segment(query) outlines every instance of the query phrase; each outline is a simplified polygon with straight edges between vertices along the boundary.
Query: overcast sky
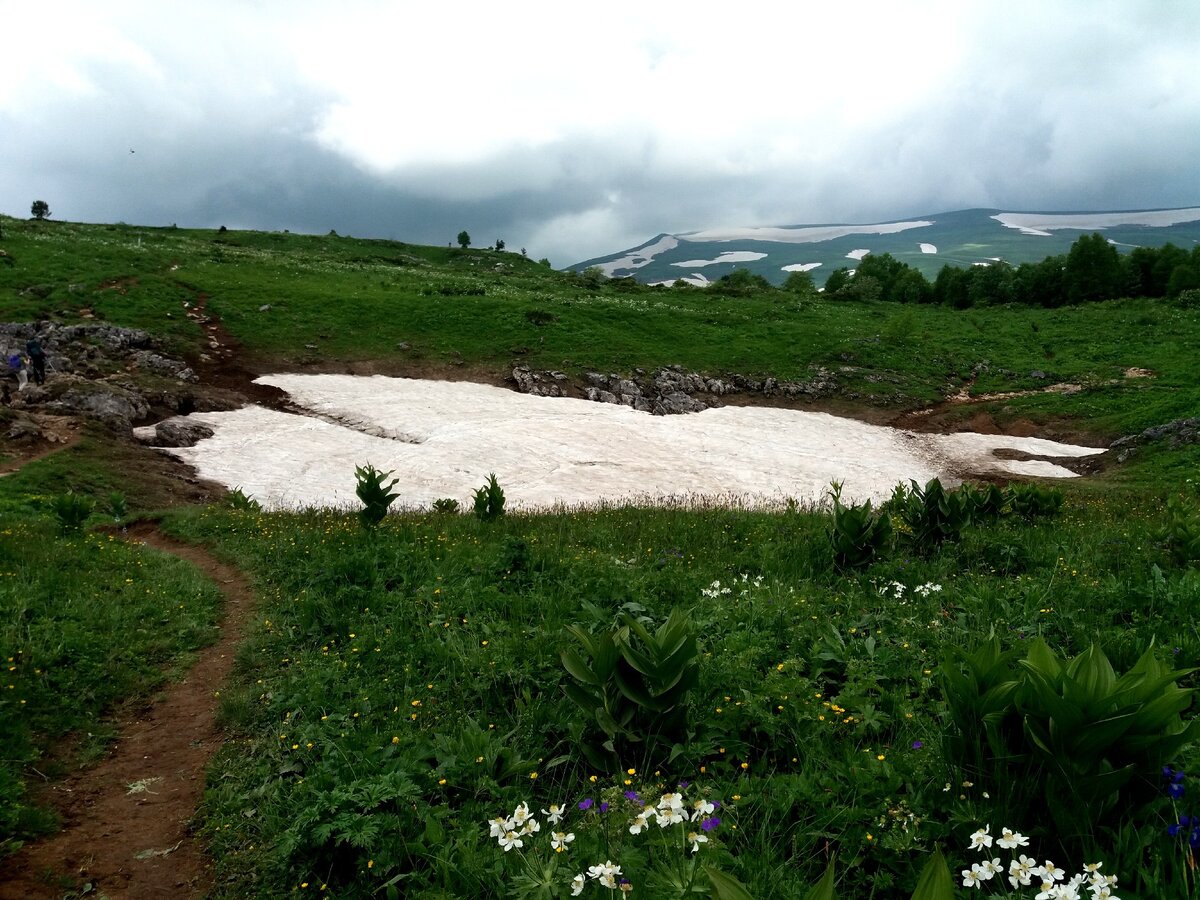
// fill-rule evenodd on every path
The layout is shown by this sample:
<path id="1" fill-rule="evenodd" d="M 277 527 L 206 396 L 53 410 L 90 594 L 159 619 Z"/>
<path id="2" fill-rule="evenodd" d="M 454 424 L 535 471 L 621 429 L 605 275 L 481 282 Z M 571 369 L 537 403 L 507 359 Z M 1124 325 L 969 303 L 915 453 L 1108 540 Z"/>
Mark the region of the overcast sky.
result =
<path id="1" fill-rule="evenodd" d="M 523 2 L 305 2 L 301 0 L 0 1 L 0 212 L 25 217 L 34 198 L 48 201 L 54 218 L 91 222 L 271 229 L 446 243 L 465 227 L 479 246 L 500 239 L 560 266 L 634 246 L 658 234 L 723 226 L 877 222 L 970 207 L 1082 211 L 1200 205 L 1200 3 L 1195 0 L 985 0 L 856 2 Z"/>

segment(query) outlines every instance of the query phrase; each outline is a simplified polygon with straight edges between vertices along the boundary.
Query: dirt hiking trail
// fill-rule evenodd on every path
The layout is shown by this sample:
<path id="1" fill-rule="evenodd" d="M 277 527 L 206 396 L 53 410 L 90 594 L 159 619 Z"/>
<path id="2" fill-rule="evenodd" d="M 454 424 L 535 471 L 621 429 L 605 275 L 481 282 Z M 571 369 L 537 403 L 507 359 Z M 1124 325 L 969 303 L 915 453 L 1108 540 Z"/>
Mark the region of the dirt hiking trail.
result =
<path id="1" fill-rule="evenodd" d="M 254 595 L 245 577 L 199 548 L 180 543 L 160 534 L 152 523 L 142 523 L 130 529 L 127 537 L 187 560 L 216 582 L 226 599 L 217 642 L 199 652 L 197 661 L 180 682 L 168 684 L 161 693 L 144 704 L 122 710 L 117 715 L 118 738 L 106 759 L 44 788 L 39 799 L 55 807 L 62 817 L 63 831 L 30 844 L 0 865 L 0 900 L 88 896 L 114 898 L 179 898 L 208 896 L 213 884 L 210 863 L 190 826 L 204 789 L 206 766 L 224 738 L 214 719 L 221 689 L 231 672 L 237 647 L 255 607 Z"/>

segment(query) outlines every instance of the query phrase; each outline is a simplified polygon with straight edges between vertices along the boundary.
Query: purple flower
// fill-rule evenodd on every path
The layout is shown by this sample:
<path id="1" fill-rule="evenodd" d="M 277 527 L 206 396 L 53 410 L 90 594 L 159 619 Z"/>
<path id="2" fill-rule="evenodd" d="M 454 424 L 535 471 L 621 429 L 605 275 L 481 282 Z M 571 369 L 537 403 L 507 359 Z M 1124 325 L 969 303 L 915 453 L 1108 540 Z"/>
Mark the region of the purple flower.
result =
<path id="1" fill-rule="evenodd" d="M 606 813 L 609 808 L 609 802 L 602 802 L 599 807 L 599 811 L 602 813 Z"/>
<path id="2" fill-rule="evenodd" d="M 586 798 L 578 803 L 578 808 L 581 810 L 586 810 L 590 808 L 593 804 L 593 800 L 590 798 Z"/>
<path id="3" fill-rule="evenodd" d="M 913 750 L 919 750 L 923 748 L 923 742 L 919 740 L 913 741 L 911 746 Z"/>
<path id="4" fill-rule="evenodd" d="M 624 792 L 624 796 L 633 803 L 642 804 L 642 801 L 636 791 L 631 790 Z"/>
<path id="5" fill-rule="evenodd" d="M 710 817 L 702 820 L 701 825 L 703 831 L 708 832 L 713 830 L 721 824 L 721 820 L 716 817 Z"/>
<path id="6" fill-rule="evenodd" d="M 1168 832 L 1169 836 L 1173 837 L 1177 837 L 1180 833 L 1183 827 L 1182 825 L 1178 824 L 1173 824 L 1167 827 Z"/>
<path id="7" fill-rule="evenodd" d="M 1189 845 L 1194 849 L 1200 849 L 1200 827 L 1192 829 L 1189 835 Z"/>
<path id="8" fill-rule="evenodd" d="M 1185 793 L 1185 788 L 1183 784 L 1173 782 L 1167 786 L 1167 794 L 1173 799 L 1179 799 L 1183 797 Z"/>
<path id="9" fill-rule="evenodd" d="M 686 790 L 689 786 L 690 782 L 686 781 L 681 781 L 678 785 L 678 787 L 681 791 Z"/>

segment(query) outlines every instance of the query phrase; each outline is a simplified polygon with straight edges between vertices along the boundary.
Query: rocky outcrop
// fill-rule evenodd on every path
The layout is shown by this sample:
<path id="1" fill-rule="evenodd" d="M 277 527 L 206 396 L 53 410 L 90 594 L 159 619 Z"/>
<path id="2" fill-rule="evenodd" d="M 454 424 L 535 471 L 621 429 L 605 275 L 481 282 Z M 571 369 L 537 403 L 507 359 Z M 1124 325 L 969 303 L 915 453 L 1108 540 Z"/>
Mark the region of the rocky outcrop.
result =
<path id="1" fill-rule="evenodd" d="M 824 368 L 815 368 L 813 377 L 806 381 L 782 381 L 771 377 L 760 380 L 737 374 L 728 375 L 718 378 L 684 370 L 680 365 L 660 368 L 649 373 L 639 369 L 630 376 L 589 372 L 579 394 L 590 401 L 625 405 L 641 411 L 662 415 L 691 413 L 721 405 L 723 397 L 752 394 L 789 399 L 816 398 L 830 395 L 839 390 L 835 375 Z M 566 376 L 559 372 L 533 372 L 526 366 L 514 368 L 512 379 L 519 391 L 544 396 L 567 396 Z"/>
<path id="2" fill-rule="evenodd" d="M 1171 447 L 1178 447 L 1182 445 L 1200 443 L 1200 417 L 1190 417 L 1175 420 L 1148 428 L 1138 434 L 1124 436 L 1112 442 L 1109 449 L 1118 452 L 1118 461 L 1124 462 L 1139 446 L 1165 439 Z"/>
<path id="3" fill-rule="evenodd" d="M 178 417 L 162 421 L 153 426 L 134 429 L 134 435 L 139 441 L 158 447 L 192 447 L 199 441 L 213 436 L 214 430 L 205 424 L 182 417 Z"/>

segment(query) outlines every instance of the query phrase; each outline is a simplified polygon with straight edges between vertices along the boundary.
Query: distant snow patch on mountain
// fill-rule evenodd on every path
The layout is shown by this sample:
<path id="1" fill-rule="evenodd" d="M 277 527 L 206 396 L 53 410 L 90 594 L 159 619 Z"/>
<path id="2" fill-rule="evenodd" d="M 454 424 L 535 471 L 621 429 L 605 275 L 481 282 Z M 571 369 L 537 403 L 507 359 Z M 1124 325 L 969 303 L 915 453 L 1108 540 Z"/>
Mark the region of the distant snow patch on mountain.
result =
<path id="1" fill-rule="evenodd" d="M 715 241 L 753 240 L 786 243 L 809 243 L 831 240 L 852 235 L 881 234 L 891 234 L 915 228 L 931 226 L 933 222 L 924 220 L 881 224 L 786 227 L 739 227 L 710 229 L 676 235 L 679 239 L 690 242 Z"/>
<path id="2" fill-rule="evenodd" d="M 714 259 L 709 260 L 701 259 L 670 263 L 674 266 L 686 268 L 702 267 L 715 264 L 745 262 L 751 262 L 768 257 L 767 253 L 748 251 L 724 251 Z"/>
<path id="3" fill-rule="evenodd" d="M 676 281 L 681 281 L 696 287 L 708 287 L 711 283 L 702 272 L 692 272 L 689 277 L 682 276 L 677 279 L 666 280 L 650 283 L 653 285 L 658 285 L 670 287 L 674 285 Z"/>
<path id="4" fill-rule="evenodd" d="M 856 249 L 845 254 L 846 258 L 853 259 L 860 262 L 864 257 L 870 253 L 870 249 Z"/>
<path id="5" fill-rule="evenodd" d="M 819 262 L 810 262 L 812 263 L 792 264 L 781 267 L 781 270 L 787 272 L 804 272 L 814 270 L 823 264 Z"/>
<path id="6" fill-rule="evenodd" d="M 1049 236 L 1051 231 L 1064 229 L 1095 230 L 1124 225 L 1138 225 L 1156 227 L 1163 227 L 1200 220 L 1200 206 L 1186 209 L 1129 212 L 1065 214 L 1011 213 L 1002 213 L 990 217 L 1006 227 L 1019 230 L 1023 234 Z"/>
<path id="7" fill-rule="evenodd" d="M 920 243 L 919 248 L 923 254 L 937 254 L 937 246 L 929 243 Z"/>
<path id="8" fill-rule="evenodd" d="M 618 270 L 624 270 L 640 268 L 650 263 L 656 255 L 670 251 L 679 245 L 679 241 L 675 236 L 665 235 L 656 241 L 631 251 L 625 257 L 596 264 L 609 278 Z"/>

